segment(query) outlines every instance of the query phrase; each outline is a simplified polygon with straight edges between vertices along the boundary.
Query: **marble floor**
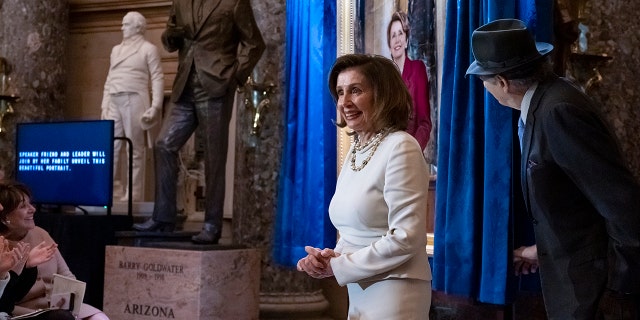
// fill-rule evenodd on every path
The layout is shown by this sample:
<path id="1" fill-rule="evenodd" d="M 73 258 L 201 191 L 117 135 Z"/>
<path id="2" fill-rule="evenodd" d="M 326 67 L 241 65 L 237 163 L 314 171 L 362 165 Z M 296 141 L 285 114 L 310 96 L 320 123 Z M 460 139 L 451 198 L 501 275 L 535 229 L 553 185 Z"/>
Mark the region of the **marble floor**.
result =
<path id="1" fill-rule="evenodd" d="M 434 291 L 432 299 L 431 315 L 430 320 L 547 320 L 541 295 L 537 293 L 524 293 L 519 295 L 513 305 L 507 306 L 495 305 L 479 303 L 467 298 L 458 297 L 445 294 L 441 292 Z"/>

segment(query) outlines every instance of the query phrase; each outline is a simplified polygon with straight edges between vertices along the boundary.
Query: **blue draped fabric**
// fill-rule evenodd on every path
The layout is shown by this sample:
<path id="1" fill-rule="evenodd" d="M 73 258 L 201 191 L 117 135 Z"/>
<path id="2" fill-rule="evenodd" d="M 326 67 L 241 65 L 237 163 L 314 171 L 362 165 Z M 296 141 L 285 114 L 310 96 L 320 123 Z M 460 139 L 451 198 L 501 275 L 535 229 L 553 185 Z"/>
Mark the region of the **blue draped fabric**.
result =
<path id="1" fill-rule="evenodd" d="M 299 259 L 306 255 L 303 246 L 308 245 L 322 248 L 335 246 L 336 232 L 328 217 L 328 206 L 335 189 L 336 175 L 336 129 L 331 120 L 336 118 L 335 105 L 327 87 L 328 73 L 336 57 L 336 13 L 335 0 L 312 0 L 306 1 L 288 0 L 286 4 L 286 116 L 285 141 L 279 182 L 277 215 L 274 231 L 274 243 L 273 252 L 275 261 L 283 265 L 294 266 Z"/>
<path id="2" fill-rule="evenodd" d="M 522 208 L 519 178 L 519 151 L 516 132 L 519 113 L 501 105 L 489 94 L 485 92 L 482 82 L 475 77 L 465 77 L 466 70 L 473 60 L 470 43 L 473 30 L 486 23 L 501 18 L 522 18 L 532 29 L 552 31 L 552 0 L 539 1 L 531 0 L 449 0 L 447 6 L 441 96 L 435 229 L 433 268 L 433 286 L 435 290 L 473 298 L 483 303 L 508 304 L 513 299 L 514 279 L 511 258 L 513 247 L 512 229 L 514 216 Z"/>

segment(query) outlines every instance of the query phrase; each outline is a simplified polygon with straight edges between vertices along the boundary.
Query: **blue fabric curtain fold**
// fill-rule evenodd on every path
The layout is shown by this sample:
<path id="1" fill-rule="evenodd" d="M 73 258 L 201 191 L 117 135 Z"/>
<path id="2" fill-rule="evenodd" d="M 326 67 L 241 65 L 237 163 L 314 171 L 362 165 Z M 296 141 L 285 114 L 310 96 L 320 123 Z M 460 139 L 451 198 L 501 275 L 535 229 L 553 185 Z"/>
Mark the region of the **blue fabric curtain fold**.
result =
<path id="1" fill-rule="evenodd" d="M 336 232 L 328 217 L 328 205 L 335 189 L 336 173 L 336 129 L 331 120 L 336 118 L 335 105 L 327 88 L 328 73 L 336 57 L 336 21 L 335 0 L 312 0 L 308 1 L 288 0 L 286 4 L 286 111 L 284 149 L 279 180 L 277 215 L 274 230 L 273 254 L 275 262 L 293 267 L 299 259 L 305 255 L 304 246 L 309 245 L 323 248 L 335 246 Z"/>
<path id="2" fill-rule="evenodd" d="M 509 304 L 513 298 L 515 280 L 511 264 L 511 254 L 513 247 L 512 227 L 514 218 L 522 219 L 520 189 L 518 174 L 519 149 L 517 139 L 517 118 L 519 113 L 498 104 L 496 100 L 485 91 L 481 81 L 474 77 L 465 77 L 466 70 L 473 60 L 470 43 L 473 30 L 486 23 L 501 18 L 520 18 L 537 34 L 545 34 L 536 40 L 550 42 L 552 26 L 552 0 L 537 1 L 533 0 L 449 0 L 447 4 L 441 98 L 438 161 L 438 174 L 436 194 L 435 243 L 433 263 L 433 286 L 435 290 L 473 298 L 481 302 L 496 304 Z"/>

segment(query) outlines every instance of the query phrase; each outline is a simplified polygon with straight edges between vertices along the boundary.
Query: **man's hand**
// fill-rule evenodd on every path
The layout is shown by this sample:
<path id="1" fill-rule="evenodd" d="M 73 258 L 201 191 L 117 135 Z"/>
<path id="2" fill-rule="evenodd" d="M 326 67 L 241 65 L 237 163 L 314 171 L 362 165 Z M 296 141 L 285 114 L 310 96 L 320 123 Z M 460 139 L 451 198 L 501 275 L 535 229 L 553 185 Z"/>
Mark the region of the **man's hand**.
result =
<path id="1" fill-rule="evenodd" d="M 170 26 L 166 28 L 161 37 L 163 44 L 168 51 L 171 52 L 181 49 L 183 46 L 186 33 L 183 27 Z"/>
<path id="2" fill-rule="evenodd" d="M 522 246 L 515 250 L 514 250 L 513 254 L 514 270 L 516 275 L 533 273 L 537 272 L 538 267 L 537 246 L 533 245 L 534 246 Z"/>
<path id="3" fill-rule="evenodd" d="M 140 120 L 143 125 L 148 128 L 152 127 L 154 123 L 159 116 L 159 108 L 155 108 L 153 107 L 146 110 L 141 117 Z"/>

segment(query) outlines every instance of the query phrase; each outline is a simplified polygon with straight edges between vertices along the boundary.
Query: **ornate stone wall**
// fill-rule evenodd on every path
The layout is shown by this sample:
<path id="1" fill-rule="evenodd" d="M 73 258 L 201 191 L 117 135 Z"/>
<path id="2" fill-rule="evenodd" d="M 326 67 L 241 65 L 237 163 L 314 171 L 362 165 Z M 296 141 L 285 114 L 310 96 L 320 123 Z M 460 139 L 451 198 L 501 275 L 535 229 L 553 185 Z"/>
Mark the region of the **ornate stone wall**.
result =
<path id="1" fill-rule="evenodd" d="M 68 35 L 68 5 L 66 0 L 45 0 L 35 1 L 13 0 L 0 0 L 0 56 L 5 57 L 11 69 L 10 75 L 15 92 L 21 99 L 12 105 L 15 112 L 4 117 L 6 132 L 0 133 L 0 169 L 9 177 L 13 176 L 14 160 L 15 123 L 22 122 L 61 120 L 63 107 L 65 103 L 66 77 L 65 52 Z"/>
<path id="2" fill-rule="evenodd" d="M 262 126 L 256 135 L 251 134 L 253 115 L 251 109 L 241 106 L 237 109 L 235 185 L 233 213 L 233 233 L 234 243 L 244 244 L 250 247 L 262 249 L 261 310 L 262 315 L 268 317 L 270 306 L 281 304 L 297 305 L 299 313 L 307 308 L 313 309 L 326 303 L 319 292 L 318 284 L 305 275 L 290 268 L 277 265 L 272 259 L 273 229 L 275 222 L 281 154 L 283 148 L 284 118 L 286 85 L 285 80 L 285 36 L 286 22 L 285 0 L 254 1 L 252 3 L 256 18 L 266 44 L 266 49 L 253 74 L 254 80 L 259 83 L 274 83 L 276 87 L 270 98 L 271 102 L 268 108 L 262 111 Z"/>
<path id="3" fill-rule="evenodd" d="M 640 83 L 637 78 L 640 73 L 640 39 L 638 32 L 640 25 L 636 12 L 640 9 L 640 2 L 619 0 L 607 1 L 588 0 L 585 4 L 582 23 L 589 27 L 588 40 L 588 52 L 596 54 L 606 54 L 613 59 L 599 68 L 602 78 L 601 82 L 593 86 L 590 91 L 590 95 L 600 103 L 622 144 L 622 149 L 628 163 L 636 178 L 640 181 L 640 114 Z"/>

